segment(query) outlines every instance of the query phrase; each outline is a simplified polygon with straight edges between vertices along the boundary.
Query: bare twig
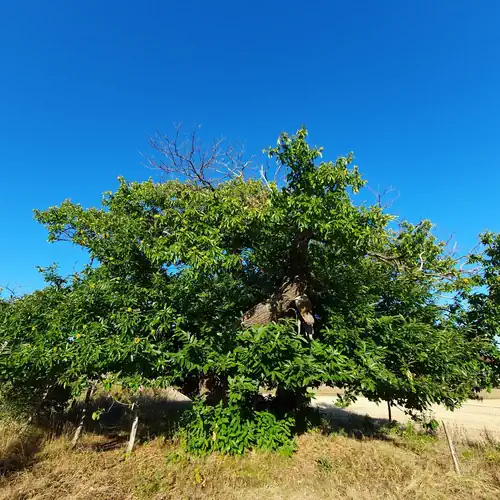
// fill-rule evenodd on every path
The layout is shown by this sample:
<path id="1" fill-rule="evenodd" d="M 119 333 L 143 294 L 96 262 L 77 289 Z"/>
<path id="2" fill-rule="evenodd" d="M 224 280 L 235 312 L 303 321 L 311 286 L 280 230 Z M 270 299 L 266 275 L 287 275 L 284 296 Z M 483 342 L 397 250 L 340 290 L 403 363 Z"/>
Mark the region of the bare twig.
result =
<path id="1" fill-rule="evenodd" d="M 283 164 L 281 163 L 277 163 L 277 167 L 275 171 L 274 178 L 274 182 L 277 183 L 278 181 L 278 175 L 280 171 L 283 166 Z"/>
<path id="2" fill-rule="evenodd" d="M 13 299 L 19 297 L 19 292 L 8 283 L 9 284 L 4 285 L 0 285 L 0 296 L 4 290 L 8 292 L 10 294 L 10 298 Z M 23 288 L 23 286 L 18 284 L 16 285 L 17 289 Z"/>
<path id="3" fill-rule="evenodd" d="M 368 188 L 376 198 L 376 203 L 380 208 L 387 209 L 395 203 L 400 196 L 400 192 L 398 191 L 396 196 L 385 203 L 383 203 L 383 199 L 388 195 L 396 191 L 396 188 L 389 186 L 385 188 L 381 192 L 378 186 L 376 191 L 368 186 Z"/>
<path id="4" fill-rule="evenodd" d="M 205 188 L 214 189 L 217 184 L 229 179 L 244 178 L 245 172 L 252 164 L 253 158 L 245 159 L 245 150 L 242 144 L 227 144 L 225 138 L 215 139 L 211 145 L 207 147 L 203 146 L 198 136 L 199 126 L 195 128 L 191 134 L 181 134 L 182 124 L 176 124 L 173 138 L 159 132 L 148 140 L 149 145 L 160 154 L 160 159 L 143 155 L 149 167 L 160 171 L 168 176 L 189 180 Z"/>

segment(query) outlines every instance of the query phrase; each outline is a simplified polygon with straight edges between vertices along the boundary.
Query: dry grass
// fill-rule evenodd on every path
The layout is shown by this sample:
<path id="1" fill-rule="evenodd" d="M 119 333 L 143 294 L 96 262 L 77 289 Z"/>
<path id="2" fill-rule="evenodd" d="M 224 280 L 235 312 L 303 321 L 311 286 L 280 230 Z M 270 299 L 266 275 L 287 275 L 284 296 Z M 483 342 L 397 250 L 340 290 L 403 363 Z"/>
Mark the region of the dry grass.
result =
<path id="1" fill-rule="evenodd" d="M 121 442 L 119 448 L 109 449 L 106 437 L 90 434 L 85 435 L 76 451 L 70 451 L 67 437 L 41 441 L 41 434 L 33 431 L 20 435 L 20 428 L 11 421 L 0 425 L 1 500 L 54 499 L 101 500 L 150 499 L 296 499 L 414 499 L 427 498 L 454 499 L 491 499 L 500 497 L 500 447 L 494 443 L 465 443 L 458 447 L 464 473 L 460 478 L 454 474 L 445 441 L 420 435 L 411 429 L 389 439 L 355 439 L 340 435 L 307 434 L 299 438 L 299 450 L 292 458 L 260 453 L 250 453 L 243 457 L 212 456 L 204 458 L 188 457 L 171 443 L 158 439 L 137 447 L 132 456 L 124 457 Z"/>
<path id="2" fill-rule="evenodd" d="M 12 472 L 29 467 L 35 461 L 37 453 L 41 450 L 43 439 L 43 432 L 32 427 L 23 427 L 12 419 L 5 419 L 0 422 L 0 478 L 8 475 Z"/>

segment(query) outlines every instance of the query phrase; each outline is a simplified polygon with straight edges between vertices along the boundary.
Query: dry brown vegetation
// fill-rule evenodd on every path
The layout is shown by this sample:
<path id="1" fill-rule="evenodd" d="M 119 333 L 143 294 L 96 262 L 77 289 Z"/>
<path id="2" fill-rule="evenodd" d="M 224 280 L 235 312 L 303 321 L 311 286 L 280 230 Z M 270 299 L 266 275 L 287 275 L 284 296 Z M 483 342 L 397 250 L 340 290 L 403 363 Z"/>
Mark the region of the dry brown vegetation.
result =
<path id="1" fill-rule="evenodd" d="M 85 434 L 76 451 L 70 450 L 67 436 L 50 439 L 35 430 L 24 430 L 12 421 L 0 423 L 0 500 L 55 499 L 101 500 L 142 499 L 313 499 L 406 498 L 492 499 L 500 497 L 500 446 L 491 442 L 457 444 L 463 472 L 462 476 L 455 476 L 445 441 L 415 432 L 412 428 L 372 438 L 361 436 L 349 437 L 344 433 L 328 434 L 310 433 L 300 437 L 298 451 L 291 457 L 260 453 L 249 453 L 242 457 L 214 456 L 197 458 L 185 455 L 177 445 L 160 438 L 139 445 L 131 456 L 125 458 L 123 442 L 94 434 Z"/>

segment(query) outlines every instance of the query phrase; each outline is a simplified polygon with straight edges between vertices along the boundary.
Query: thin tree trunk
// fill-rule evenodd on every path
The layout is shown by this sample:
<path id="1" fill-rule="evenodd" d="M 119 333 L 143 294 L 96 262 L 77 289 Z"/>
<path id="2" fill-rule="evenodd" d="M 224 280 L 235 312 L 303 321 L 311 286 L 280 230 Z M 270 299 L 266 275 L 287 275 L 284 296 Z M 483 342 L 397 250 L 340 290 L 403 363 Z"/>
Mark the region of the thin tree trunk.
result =
<path id="1" fill-rule="evenodd" d="M 443 427 L 447 439 L 454 466 L 456 474 L 461 476 L 461 472 L 458 460 L 452 439 L 444 422 L 443 420 L 442 423 Z"/>
<path id="2" fill-rule="evenodd" d="M 26 423 L 26 428 L 31 424 L 38 415 L 49 394 L 50 390 L 54 387 L 51 384 L 45 391 L 43 395 L 41 400 L 37 403 L 33 412 L 28 419 Z"/>
<path id="3" fill-rule="evenodd" d="M 131 454 L 132 451 L 134 446 L 137 431 L 139 418 L 138 405 L 134 402 L 132 406 L 133 412 L 133 420 L 130 435 L 128 444 L 127 449 L 127 454 Z"/>
<path id="4" fill-rule="evenodd" d="M 95 389 L 96 384 L 92 383 L 88 388 L 86 394 L 84 406 L 81 414 L 79 422 L 72 440 L 72 448 L 75 448 L 79 438 L 82 430 L 84 426 L 87 413 L 91 398 Z"/>
<path id="5" fill-rule="evenodd" d="M 390 423 L 392 423 L 392 414 L 391 401 L 387 401 L 388 413 L 388 418 Z"/>

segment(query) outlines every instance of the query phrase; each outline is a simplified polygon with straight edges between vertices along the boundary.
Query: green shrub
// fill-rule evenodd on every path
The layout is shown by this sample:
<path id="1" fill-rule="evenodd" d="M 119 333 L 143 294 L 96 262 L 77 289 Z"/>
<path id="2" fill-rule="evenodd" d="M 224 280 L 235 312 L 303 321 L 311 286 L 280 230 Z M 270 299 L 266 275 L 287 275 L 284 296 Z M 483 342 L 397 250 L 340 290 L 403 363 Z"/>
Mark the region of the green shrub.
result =
<path id="1" fill-rule="evenodd" d="M 234 403 L 226 403 L 222 401 L 214 406 L 205 405 L 203 401 L 199 400 L 194 404 L 192 409 L 185 418 L 182 434 L 186 448 L 190 452 L 202 454 L 217 452 L 232 454 L 242 454 L 245 450 L 252 449 L 267 451 L 276 451 L 289 455 L 297 448 L 293 433 L 295 422 L 291 416 L 279 419 L 272 413 L 268 411 L 257 411 L 242 407 Z"/>

